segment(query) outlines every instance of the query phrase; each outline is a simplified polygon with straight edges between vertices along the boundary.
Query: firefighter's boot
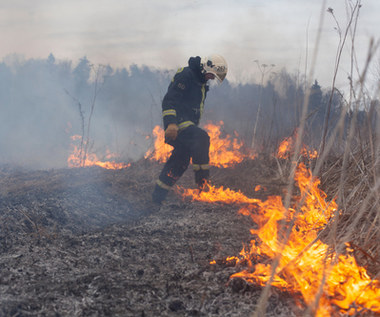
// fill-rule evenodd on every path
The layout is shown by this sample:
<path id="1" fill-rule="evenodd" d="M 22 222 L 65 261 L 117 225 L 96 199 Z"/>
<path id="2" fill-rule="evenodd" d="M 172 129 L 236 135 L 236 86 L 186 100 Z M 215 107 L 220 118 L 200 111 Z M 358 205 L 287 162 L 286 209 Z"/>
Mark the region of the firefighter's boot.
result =
<path id="1" fill-rule="evenodd" d="M 167 186 L 161 182 L 159 180 L 156 185 L 152 194 L 152 201 L 157 204 L 161 204 L 166 198 L 167 195 L 169 191 L 169 186 Z"/>
<path id="2" fill-rule="evenodd" d="M 195 170 L 195 181 L 199 190 L 202 191 L 204 188 L 206 183 L 208 182 L 210 173 L 209 170 L 210 169 L 198 169 L 200 170 Z"/>

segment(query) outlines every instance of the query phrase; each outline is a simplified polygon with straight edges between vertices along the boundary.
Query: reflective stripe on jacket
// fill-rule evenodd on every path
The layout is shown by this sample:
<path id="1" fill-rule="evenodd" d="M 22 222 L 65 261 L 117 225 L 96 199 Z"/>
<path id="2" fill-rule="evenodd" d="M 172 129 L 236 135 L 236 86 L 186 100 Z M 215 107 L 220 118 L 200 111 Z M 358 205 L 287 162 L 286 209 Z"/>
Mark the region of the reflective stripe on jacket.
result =
<path id="1" fill-rule="evenodd" d="M 162 106 L 162 111 L 164 127 L 166 129 L 169 124 L 174 123 L 183 129 L 192 124 L 198 125 L 200 118 L 203 113 L 204 103 L 207 94 L 208 88 L 199 70 L 198 71 L 189 67 L 185 67 L 179 69 L 173 78 L 163 99 Z"/>

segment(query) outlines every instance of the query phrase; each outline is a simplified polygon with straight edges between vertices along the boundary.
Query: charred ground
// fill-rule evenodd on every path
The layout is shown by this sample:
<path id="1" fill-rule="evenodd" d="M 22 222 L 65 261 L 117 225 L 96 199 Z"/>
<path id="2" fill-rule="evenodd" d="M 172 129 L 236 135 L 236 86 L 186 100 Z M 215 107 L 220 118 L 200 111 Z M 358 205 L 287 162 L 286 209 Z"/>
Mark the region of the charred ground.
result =
<path id="1" fill-rule="evenodd" d="M 123 170 L 112 171 L 99 168 L 67 169 L 44 171 L 31 171 L 5 167 L 1 168 L 0 294 L 0 315 L 11 316 L 217 316 L 244 316 L 253 311 L 256 299 L 261 292 L 246 285 L 228 285 L 229 276 L 238 269 L 225 264 L 209 265 L 210 260 L 238 254 L 242 243 L 249 240 L 249 229 L 252 225 L 247 218 L 237 216 L 238 207 L 197 203 L 184 200 L 174 192 L 160 209 L 149 203 L 155 178 L 160 168 L 157 164 L 142 160 Z M 268 311 L 270 316 L 291 316 L 291 299 L 284 295 L 274 294 Z M 237 188 L 248 182 L 249 176 L 241 180 L 232 169 L 214 169 L 215 182 Z M 251 162 L 251 180 L 250 189 L 263 180 L 262 169 Z M 188 171 L 178 185 L 193 186 L 192 173 Z"/>
<path id="2" fill-rule="evenodd" d="M 237 215 L 238 206 L 208 204 L 184 200 L 174 192 L 160 209 L 150 203 L 151 192 L 160 166 L 147 160 L 142 160 L 125 169 L 113 171 L 96 168 L 67 169 L 44 171 L 34 171 L 3 167 L 0 171 L 1 194 L 0 215 L 0 316 L 248 316 L 254 309 L 261 290 L 246 283 L 242 280 L 229 280 L 230 275 L 239 270 L 223 261 L 227 256 L 238 255 L 243 243 L 251 239 L 249 230 L 254 224 L 246 217 Z M 234 168 L 212 170 L 214 184 L 241 190 L 251 197 L 263 199 L 270 195 L 281 195 L 286 187 L 275 161 L 257 160 L 244 162 Z M 295 305 L 293 296 L 274 290 L 270 298 L 266 316 L 302 316 L 302 310 Z M 193 174 L 188 170 L 178 185 L 186 187 L 193 187 Z M 212 259 L 219 259 L 217 266 L 208 264 Z M 263 190 L 255 192 L 255 185 L 261 185 Z"/>

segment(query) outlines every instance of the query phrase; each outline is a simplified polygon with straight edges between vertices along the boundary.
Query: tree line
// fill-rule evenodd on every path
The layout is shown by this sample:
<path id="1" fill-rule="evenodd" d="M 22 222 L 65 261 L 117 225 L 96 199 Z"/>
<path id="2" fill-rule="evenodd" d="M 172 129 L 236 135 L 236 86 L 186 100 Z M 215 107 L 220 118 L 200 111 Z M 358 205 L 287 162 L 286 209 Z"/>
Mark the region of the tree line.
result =
<path id="1" fill-rule="evenodd" d="M 59 61 L 51 54 L 45 59 L 32 59 L 24 60 L 17 56 L 11 56 L 0 63 L 0 105 L 1 109 L 0 140 L 0 163 L 15 163 L 39 168 L 64 167 L 72 141 L 70 137 L 74 135 L 81 135 L 89 150 L 101 156 L 107 150 L 119 154 L 121 160 L 134 160 L 140 158 L 152 143 L 151 133 L 155 125 L 161 125 L 161 101 L 175 70 L 159 70 L 145 66 L 132 65 L 128 68 L 113 69 L 110 65 L 94 65 L 85 56 L 76 63 L 65 60 Z M 271 146 L 275 148 L 282 139 L 294 134 L 300 123 L 305 96 L 309 96 L 305 128 L 305 142 L 315 147 L 320 144 L 326 124 L 326 114 L 328 109 L 327 135 L 331 132 L 344 111 L 346 130 L 354 116 L 359 125 L 364 141 L 370 125 L 375 134 L 378 120 L 379 102 L 375 100 L 361 101 L 356 110 L 351 106 L 347 108 L 344 94 L 321 87 L 316 79 L 313 84 L 308 84 L 297 74 L 291 74 L 283 69 L 269 77 L 265 83 L 236 84 L 225 80 L 221 87 L 213 86 L 208 94 L 202 123 L 224 121 L 223 129 L 228 133 L 237 132 L 247 146 L 254 143 L 257 151 L 263 151 Z"/>

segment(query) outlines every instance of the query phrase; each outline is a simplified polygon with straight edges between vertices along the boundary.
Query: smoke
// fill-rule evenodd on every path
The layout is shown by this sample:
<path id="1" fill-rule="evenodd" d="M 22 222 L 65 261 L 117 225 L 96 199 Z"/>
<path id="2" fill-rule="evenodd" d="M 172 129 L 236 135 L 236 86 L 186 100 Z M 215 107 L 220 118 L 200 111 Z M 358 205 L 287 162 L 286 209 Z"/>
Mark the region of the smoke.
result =
<path id="1" fill-rule="evenodd" d="M 16 56 L 7 59 L 7 63 L 0 64 L 1 108 L 2 115 L 0 121 L 1 131 L 0 129 L 1 162 L 39 167 L 63 166 L 64 152 L 68 145 L 67 134 L 65 130 L 67 123 L 73 120 L 75 114 L 72 108 L 68 107 L 64 92 L 61 85 L 65 85 L 65 76 L 70 70 L 70 65 L 64 63 L 59 66 L 59 70 L 55 73 L 49 61 L 32 60 L 24 61 Z"/>
<path id="2" fill-rule="evenodd" d="M 67 167 L 67 160 L 74 148 L 83 140 L 87 154 L 95 154 L 99 160 L 107 160 L 107 155 L 111 153 L 117 162 L 127 163 L 142 158 L 153 142 L 152 131 L 156 125 L 162 125 L 161 110 L 161 102 L 175 70 L 160 70 L 134 65 L 128 68 L 113 69 L 109 66 L 94 65 L 85 57 L 75 63 L 66 60 L 59 61 L 51 54 L 47 59 L 23 59 L 18 55 L 8 56 L 0 65 L 0 105 L 2 115 L 0 119 L 0 164 L 18 165 L 38 169 L 62 168 Z M 275 149 L 283 138 L 291 135 L 299 124 L 301 107 L 303 103 L 305 83 L 296 75 L 291 75 L 284 69 L 276 74 L 268 74 L 262 86 L 257 84 L 231 84 L 227 79 L 220 85 L 211 85 L 205 105 L 205 112 L 200 124 L 224 122 L 223 129 L 230 134 L 236 131 L 245 143 L 251 145 L 254 125 L 257 121 L 257 130 L 255 143 L 258 147 L 257 151 Z M 318 137 L 312 127 L 323 126 L 323 115 L 326 104 L 326 93 L 316 84 L 316 95 L 311 104 L 313 111 L 310 117 L 310 137 L 315 145 L 319 143 Z M 339 115 L 341 101 L 338 97 L 333 100 L 334 115 Z"/>
<path id="3" fill-rule="evenodd" d="M 101 157 L 110 152 L 117 154 L 124 160 L 136 159 L 142 156 L 150 142 L 145 139 L 151 132 L 154 124 L 159 124 L 161 92 L 163 80 L 161 74 L 149 71 L 144 68 L 133 67 L 129 70 L 124 69 L 115 71 L 106 67 L 92 65 L 85 57 L 76 65 L 69 61 L 56 61 L 52 54 L 46 60 L 24 60 L 18 56 L 10 56 L 0 64 L 0 102 L 2 115 L 0 119 L 0 163 L 20 165 L 35 168 L 58 168 L 67 166 L 67 159 L 73 144 L 72 135 L 84 135 L 85 140 L 89 139 L 88 150 Z M 99 69 L 107 69 L 100 74 Z"/>

